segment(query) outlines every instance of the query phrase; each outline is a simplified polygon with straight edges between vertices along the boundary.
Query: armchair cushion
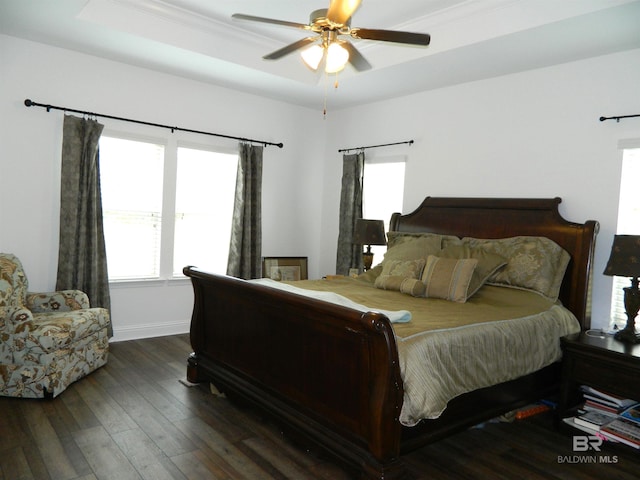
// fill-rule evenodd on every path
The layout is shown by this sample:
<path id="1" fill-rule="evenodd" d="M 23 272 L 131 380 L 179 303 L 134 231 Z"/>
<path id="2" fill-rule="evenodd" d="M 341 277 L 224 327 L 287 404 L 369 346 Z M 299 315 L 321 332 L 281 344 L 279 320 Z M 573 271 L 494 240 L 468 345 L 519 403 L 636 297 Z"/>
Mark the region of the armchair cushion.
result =
<path id="1" fill-rule="evenodd" d="M 105 364 L 108 357 L 108 335 L 107 330 L 110 320 L 109 312 L 102 308 L 91 308 L 86 293 L 77 290 L 43 293 L 28 293 L 28 282 L 18 258 L 11 254 L 0 254 L 0 395 L 36 398 L 46 396 L 56 396 L 67 388 L 70 384 Z"/>
<path id="2" fill-rule="evenodd" d="M 32 312 L 37 313 L 54 312 L 71 311 L 81 309 L 86 309 L 90 308 L 90 304 L 88 296 L 83 292 L 79 290 L 62 290 L 64 291 L 41 293 L 28 293 L 26 299 L 26 305 Z"/>
<path id="3" fill-rule="evenodd" d="M 107 327 L 109 320 L 108 311 L 102 308 L 79 309 L 71 312 L 53 312 L 36 314 L 37 322 L 32 322 L 27 328 L 25 347 L 31 352 L 36 354 L 47 353 L 66 348 L 79 341 Z"/>
<path id="4" fill-rule="evenodd" d="M 9 306 L 24 306 L 26 302 L 28 283 L 26 276 L 23 270 L 22 265 L 16 256 L 11 254 L 0 254 L 0 307 Z"/>

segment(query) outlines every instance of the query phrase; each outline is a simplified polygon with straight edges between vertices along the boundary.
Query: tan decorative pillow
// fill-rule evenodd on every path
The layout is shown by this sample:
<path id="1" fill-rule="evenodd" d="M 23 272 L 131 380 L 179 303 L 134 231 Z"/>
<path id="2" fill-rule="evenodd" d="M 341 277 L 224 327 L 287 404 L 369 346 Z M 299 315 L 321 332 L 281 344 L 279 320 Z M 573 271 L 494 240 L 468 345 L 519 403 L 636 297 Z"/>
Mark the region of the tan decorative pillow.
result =
<path id="1" fill-rule="evenodd" d="M 415 297 L 424 297 L 426 288 L 425 284 L 423 283 L 421 279 L 411 278 L 405 278 L 400 284 L 400 292 L 406 294 L 411 295 Z"/>
<path id="2" fill-rule="evenodd" d="M 394 290 L 399 291 L 402 283 L 406 277 L 385 275 L 380 275 L 376 280 L 374 286 L 379 289 L 388 290 Z"/>
<path id="3" fill-rule="evenodd" d="M 398 236 L 393 234 L 397 232 L 389 232 L 388 248 L 381 263 L 383 266 L 391 261 L 402 261 L 424 259 L 431 254 L 436 254 L 441 248 L 441 235 L 423 235 L 419 236 L 413 235 L 406 235 Z"/>
<path id="4" fill-rule="evenodd" d="M 426 233 L 408 232 L 389 231 L 387 234 L 387 246 L 389 249 L 406 242 L 417 240 L 426 240 L 430 242 L 432 241 L 440 246 L 442 245 L 443 238 L 448 237 L 440 234 L 424 232 Z"/>
<path id="5" fill-rule="evenodd" d="M 374 286 L 377 288 L 388 290 L 395 290 L 400 291 L 403 281 L 407 279 L 418 279 L 422 274 L 425 264 L 425 259 L 421 259 L 402 261 L 395 260 L 384 263 L 381 274 L 376 278 Z"/>
<path id="6" fill-rule="evenodd" d="M 507 265 L 490 276 L 487 282 L 489 284 L 531 290 L 541 294 L 553 301 L 557 300 L 564 275 L 570 259 L 570 254 L 553 241 L 545 237 L 525 236 L 520 236 L 502 239 L 484 239 L 466 238 L 462 241 L 473 248 L 480 249 L 500 255 L 508 260 Z"/>
<path id="7" fill-rule="evenodd" d="M 381 264 L 376 266 L 361 274 L 357 278 L 358 280 L 363 281 L 369 283 L 374 283 L 376 279 L 381 273 L 383 268 Z"/>
<path id="8" fill-rule="evenodd" d="M 449 248 L 447 247 L 462 245 L 462 239 L 459 238 L 455 236 L 450 236 L 446 235 L 448 236 L 443 236 L 442 243 L 442 249 Z"/>
<path id="9" fill-rule="evenodd" d="M 453 258 L 457 259 L 474 258 L 479 261 L 474 271 L 469 285 L 468 298 L 474 295 L 488 279 L 492 275 L 507 264 L 507 260 L 503 257 L 497 254 L 482 249 L 470 247 L 468 244 L 458 243 L 460 244 L 450 244 L 437 255 L 442 258 Z"/>
<path id="10" fill-rule="evenodd" d="M 439 298 L 456 302 L 462 303 L 467 302 L 470 283 L 475 269 L 479 261 L 474 258 L 464 259 L 442 258 L 431 255 L 427 258 L 422 277 L 422 282 L 426 284 L 425 296 L 432 298 Z"/>
<path id="11" fill-rule="evenodd" d="M 401 276 L 405 278 L 420 278 L 425 265 L 425 258 L 417 258 L 419 259 L 403 260 L 405 261 L 395 260 L 389 261 L 383 264 L 381 275 Z"/>

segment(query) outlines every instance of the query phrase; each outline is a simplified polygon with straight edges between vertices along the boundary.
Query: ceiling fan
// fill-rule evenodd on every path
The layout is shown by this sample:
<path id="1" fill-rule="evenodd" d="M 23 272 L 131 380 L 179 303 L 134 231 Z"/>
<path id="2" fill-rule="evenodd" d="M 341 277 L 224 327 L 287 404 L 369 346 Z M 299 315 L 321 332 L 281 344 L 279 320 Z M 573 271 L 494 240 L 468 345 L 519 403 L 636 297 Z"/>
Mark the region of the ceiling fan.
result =
<path id="1" fill-rule="evenodd" d="M 355 28 L 350 27 L 352 16 L 361 4 L 361 0 L 330 0 L 329 8 L 316 10 L 311 13 L 309 24 L 304 24 L 237 13 L 231 16 L 236 19 L 266 23 L 296 28 L 313 32 L 317 35 L 304 38 L 264 56 L 268 60 L 277 60 L 295 51 L 300 50 L 304 62 L 315 72 L 323 62 L 327 73 L 335 73 L 343 69 L 348 62 L 358 71 L 365 71 L 371 69 L 370 64 L 351 42 L 342 39 L 341 36 L 349 36 L 356 39 L 383 41 L 412 45 L 427 46 L 430 42 L 430 34 L 375 29 Z"/>

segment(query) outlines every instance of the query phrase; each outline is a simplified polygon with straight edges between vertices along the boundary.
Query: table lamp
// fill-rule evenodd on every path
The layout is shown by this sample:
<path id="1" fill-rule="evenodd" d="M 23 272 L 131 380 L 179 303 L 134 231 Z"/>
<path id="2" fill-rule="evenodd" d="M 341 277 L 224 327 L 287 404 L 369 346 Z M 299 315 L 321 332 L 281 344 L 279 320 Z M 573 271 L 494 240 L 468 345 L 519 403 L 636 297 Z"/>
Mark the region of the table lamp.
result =
<path id="1" fill-rule="evenodd" d="M 631 277 L 631 285 L 624 288 L 624 302 L 627 321 L 625 328 L 617 332 L 614 336 L 615 339 L 625 343 L 635 344 L 640 342 L 640 337 L 636 334 L 635 327 L 635 319 L 640 309 L 640 294 L 638 277 L 640 277 L 640 236 L 634 235 L 615 235 L 612 246 L 611 254 L 604 272 L 605 275 L 627 277 Z"/>
<path id="2" fill-rule="evenodd" d="M 370 269 L 373 262 L 373 258 L 374 254 L 371 251 L 371 245 L 386 245 L 386 240 L 384 224 L 383 220 L 357 219 L 352 243 L 362 245 L 367 245 L 367 250 L 363 254 L 363 260 L 364 270 L 366 271 Z"/>

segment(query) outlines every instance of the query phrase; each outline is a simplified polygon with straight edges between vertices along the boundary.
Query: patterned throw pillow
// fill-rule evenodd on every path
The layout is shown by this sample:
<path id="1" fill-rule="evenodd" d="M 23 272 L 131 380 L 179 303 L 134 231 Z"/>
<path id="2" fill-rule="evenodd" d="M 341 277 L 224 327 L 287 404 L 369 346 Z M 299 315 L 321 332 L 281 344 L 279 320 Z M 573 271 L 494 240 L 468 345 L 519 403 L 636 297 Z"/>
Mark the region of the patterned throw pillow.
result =
<path id="1" fill-rule="evenodd" d="M 420 258 L 416 259 L 401 261 L 390 261 L 383 265 L 383 269 L 380 275 L 400 276 L 407 278 L 420 278 L 425 265 L 425 258 Z"/>
<path id="2" fill-rule="evenodd" d="M 441 235 L 394 235 L 394 232 L 388 232 L 389 236 L 387 250 L 384 256 L 383 265 L 391 261 L 402 261 L 424 259 L 430 254 L 436 254 L 441 248 Z"/>
<path id="3" fill-rule="evenodd" d="M 464 238 L 463 242 L 474 248 L 478 248 L 502 256 L 508 260 L 507 265 L 490 276 L 486 283 L 494 285 L 531 290 L 541 294 L 553 301 L 557 300 L 564 275 L 570 259 L 570 254 L 553 241 L 545 237 L 525 236 L 520 236 L 502 239 L 486 239 Z"/>
<path id="4" fill-rule="evenodd" d="M 507 264 L 507 260 L 503 257 L 497 254 L 478 248 L 473 248 L 466 244 L 458 243 L 460 244 L 451 244 L 436 255 L 443 258 L 454 258 L 458 259 L 471 258 L 477 259 L 478 263 L 473 273 L 470 283 L 468 294 L 468 298 L 474 295 L 491 276 Z"/>
<path id="5" fill-rule="evenodd" d="M 377 288 L 388 290 L 395 290 L 400 291 L 404 281 L 408 279 L 419 279 L 423 271 L 425 264 L 425 260 L 421 257 L 420 259 L 403 261 L 395 260 L 384 262 L 381 274 L 376 278 L 374 286 Z M 408 288 L 405 284 L 405 288 Z"/>
<path id="6" fill-rule="evenodd" d="M 478 260 L 473 258 L 465 259 L 443 258 L 431 255 L 427 258 L 421 281 L 425 284 L 425 296 L 429 298 L 438 298 L 461 303 L 466 302 L 469 296 L 469 287 L 473 274 L 478 263 Z"/>
<path id="7" fill-rule="evenodd" d="M 389 249 L 407 242 L 412 242 L 416 241 L 425 242 L 438 248 L 442 246 L 442 241 L 450 236 L 433 233 L 426 233 L 389 231 L 387 234 L 387 246 Z"/>

